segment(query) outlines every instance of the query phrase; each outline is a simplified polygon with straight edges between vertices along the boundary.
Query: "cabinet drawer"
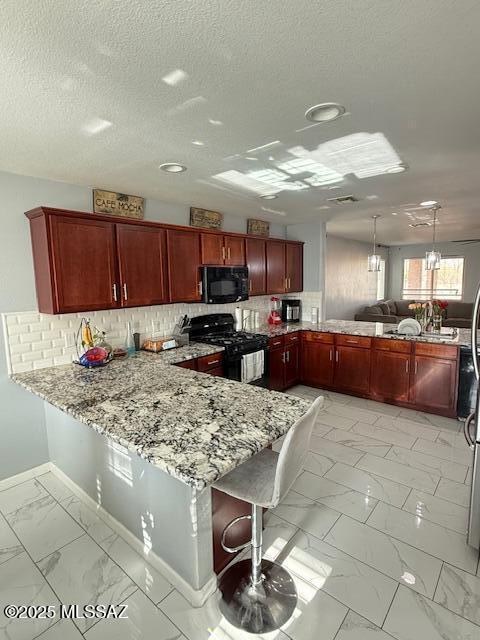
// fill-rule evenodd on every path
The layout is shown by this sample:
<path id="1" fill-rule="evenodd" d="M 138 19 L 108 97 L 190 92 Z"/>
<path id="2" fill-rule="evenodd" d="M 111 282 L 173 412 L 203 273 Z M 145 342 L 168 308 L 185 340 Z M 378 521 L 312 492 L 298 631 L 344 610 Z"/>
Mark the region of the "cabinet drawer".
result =
<path id="1" fill-rule="evenodd" d="M 195 359 L 190 359 L 192 360 L 189 360 L 177 363 L 176 364 L 175 366 L 188 369 L 195 370 L 197 369 L 197 364 Z"/>
<path id="2" fill-rule="evenodd" d="M 334 335 L 329 333 L 315 332 L 307 331 L 303 333 L 303 339 L 307 342 L 318 342 L 328 344 L 333 344 L 334 340 Z"/>
<path id="3" fill-rule="evenodd" d="M 280 335 L 269 339 L 269 348 L 272 349 L 283 347 L 285 343 L 285 337 L 284 335 Z"/>
<path id="4" fill-rule="evenodd" d="M 367 348 L 371 348 L 371 338 L 367 337 L 351 335 L 342 335 L 336 334 L 336 344 L 339 346 L 349 346 Z"/>
<path id="5" fill-rule="evenodd" d="M 300 336 L 298 332 L 293 332 L 295 333 L 290 333 L 285 335 L 285 344 L 291 344 L 298 343 L 300 340 Z"/>
<path id="6" fill-rule="evenodd" d="M 374 348 L 377 350 L 408 354 L 411 353 L 412 343 L 408 341 L 399 340 L 393 339 L 374 339 L 373 344 Z"/>
<path id="7" fill-rule="evenodd" d="M 415 347 L 415 351 L 416 355 L 423 356 L 428 356 L 446 359 L 457 359 L 458 353 L 458 347 L 449 345 L 441 345 L 429 343 L 416 343 Z"/>
<path id="8" fill-rule="evenodd" d="M 211 355 L 200 357 L 197 361 L 197 365 L 198 371 L 203 372 L 209 371 L 211 369 L 216 368 L 222 366 L 223 360 L 223 353 L 217 353 Z"/>

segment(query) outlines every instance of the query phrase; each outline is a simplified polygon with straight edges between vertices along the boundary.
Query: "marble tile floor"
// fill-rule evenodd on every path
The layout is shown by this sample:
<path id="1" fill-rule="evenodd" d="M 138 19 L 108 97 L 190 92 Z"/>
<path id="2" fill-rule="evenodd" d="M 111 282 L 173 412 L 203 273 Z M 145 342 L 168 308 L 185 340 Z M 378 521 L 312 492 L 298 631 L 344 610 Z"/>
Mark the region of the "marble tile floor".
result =
<path id="1" fill-rule="evenodd" d="M 466 545 L 465 534 L 467 523 L 471 453 L 463 442 L 459 422 L 298 385 L 288 392 L 312 401 L 315 396 L 325 394 L 326 406 L 318 418 L 305 468 L 282 503 L 267 515 L 264 536 L 265 556 L 283 564 L 294 578 L 298 594 L 297 610 L 281 630 L 261 636 L 267 640 L 477 640 L 480 636 L 480 571 L 477 553 Z M 7 620 L 0 606 L 0 640 L 134 640 L 155 638 L 159 640 L 245 640 L 256 637 L 233 628 L 219 613 L 217 592 L 202 608 L 193 608 L 168 582 L 51 472 L 0 491 L 0 603 L 63 604 L 128 604 L 127 620 L 90 621 L 82 620 Z"/>

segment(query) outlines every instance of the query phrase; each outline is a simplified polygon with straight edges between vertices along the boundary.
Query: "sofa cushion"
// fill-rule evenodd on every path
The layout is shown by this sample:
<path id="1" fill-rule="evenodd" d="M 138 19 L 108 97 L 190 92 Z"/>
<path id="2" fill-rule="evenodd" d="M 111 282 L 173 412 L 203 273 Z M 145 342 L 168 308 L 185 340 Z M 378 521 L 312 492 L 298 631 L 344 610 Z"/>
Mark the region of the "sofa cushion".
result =
<path id="1" fill-rule="evenodd" d="M 383 313 L 381 308 L 380 305 L 374 305 L 365 307 L 363 314 L 367 314 L 380 315 Z"/>
<path id="2" fill-rule="evenodd" d="M 473 311 L 473 303 L 470 303 L 458 301 L 449 301 L 445 316 L 448 318 L 456 318 L 471 319 Z"/>
<path id="3" fill-rule="evenodd" d="M 390 314 L 393 315 L 397 314 L 397 308 L 396 301 L 392 299 L 388 299 L 390 300 L 385 300 L 384 303 L 388 305 Z"/>
<path id="4" fill-rule="evenodd" d="M 471 319 L 463 318 L 447 318 L 442 324 L 446 327 L 469 328 L 471 328 Z"/>
<path id="5" fill-rule="evenodd" d="M 385 315 L 390 315 L 390 310 L 389 305 L 385 302 L 379 302 L 378 305 L 379 308 L 380 306 L 381 312 Z"/>
<path id="6" fill-rule="evenodd" d="M 406 317 L 414 317 L 414 312 L 407 307 L 415 301 L 413 300 L 396 300 L 396 315 Z"/>

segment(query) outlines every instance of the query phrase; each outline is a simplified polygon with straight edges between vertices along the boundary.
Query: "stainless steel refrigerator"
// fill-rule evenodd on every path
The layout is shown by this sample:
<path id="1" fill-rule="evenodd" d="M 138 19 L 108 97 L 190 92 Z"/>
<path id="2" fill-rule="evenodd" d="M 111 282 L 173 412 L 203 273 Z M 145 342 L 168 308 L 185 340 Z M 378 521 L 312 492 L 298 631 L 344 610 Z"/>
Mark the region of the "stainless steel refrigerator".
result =
<path id="1" fill-rule="evenodd" d="M 473 470 L 470 501 L 470 508 L 468 530 L 468 544 L 478 549 L 480 548 L 480 389 L 477 395 L 475 411 L 469 415 L 464 424 L 464 432 L 466 440 L 469 446 L 473 451 Z M 478 327 L 480 308 L 480 285 L 476 293 L 472 321 L 472 352 L 473 364 L 477 381 L 480 377 L 479 364 L 478 339 Z"/>

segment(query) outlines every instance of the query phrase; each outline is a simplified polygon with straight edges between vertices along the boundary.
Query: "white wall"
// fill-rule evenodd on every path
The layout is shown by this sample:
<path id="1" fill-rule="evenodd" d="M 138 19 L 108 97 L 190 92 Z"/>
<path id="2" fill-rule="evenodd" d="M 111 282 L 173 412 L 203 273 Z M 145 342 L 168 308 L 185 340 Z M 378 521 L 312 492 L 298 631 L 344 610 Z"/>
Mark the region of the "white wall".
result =
<path id="1" fill-rule="evenodd" d="M 87 211 L 91 210 L 92 192 L 90 188 L 0 172 L 0 224 L 2 245 L 0 253 L 0 313 L 37 310 L 28 220 L 22 213 L 39 205 Z M 16 474 L 47 461 L 48 455 L 42 402 L 8 380 L 4 343 L 2 338 L 0 347 L 0 479 Z M 188 225 L 189 219 L 189 206 L 146 200 L 146 219 Z M 225 214 L 224 230 L 246 232 L 246 220 L 236 216 Z M 271 237 L 285 237 L 285 226 L 271 223 Z"/>
<path id="2" fill-rule="evenodd" d="M 361 311 L 362 307 L 374 303 L 377 299 L 377 274 L 368 272 L 367 265 L 367 259 L 372 250 L 371 244 L 349 240 L 327 234 L 326 245 L 325 294 L 326 318 L 333 319 L 352 320 L 355 314 Z M 379 248 L 378 252 L 387 260 L 388 252 L 385 248 Z"/>
<path id="3" fill-rule="evenodd" d="M 475 293 L 480 281 L 480 243 L 465 244 L 453 242 L 439 243 L 437 247 L 443 256 L 465 257 L 464 270 L 464 285 L 463 300 L 466 302 L 473 302 Z M 403 280 L 403 262 L 404 258 L 420 257 L 425 257 L 425 252 L 431 250 L 431 244 L 429 245 L 420 245 L 392 246 L 389 250 L 389 260 L 390 266 L 388 284 L 388 297 L 396 300 L 401 299 L 401 295 Z"/>

